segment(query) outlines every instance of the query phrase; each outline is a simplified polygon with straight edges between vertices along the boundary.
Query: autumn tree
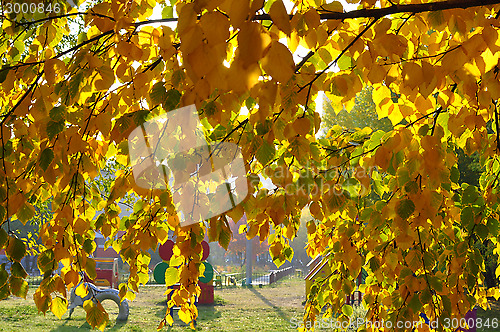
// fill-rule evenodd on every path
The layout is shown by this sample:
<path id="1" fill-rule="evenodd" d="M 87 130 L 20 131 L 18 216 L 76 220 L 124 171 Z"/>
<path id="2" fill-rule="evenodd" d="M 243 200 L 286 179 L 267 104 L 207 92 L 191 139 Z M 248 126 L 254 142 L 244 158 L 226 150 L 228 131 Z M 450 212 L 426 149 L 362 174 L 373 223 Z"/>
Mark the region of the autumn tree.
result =
<path id="1" fill-rule="evenodd" d="M 422 312 L 430 319 L 460 318 L 475 305 L 488 306 L 486 296 L 499 296 L 498 289 L 483 288 L 484 261 L 475 243 L 490 240 L 498 253 L 500 148 L 498 111 L 500 41 L 498 37 L 500 1 L 348 0 L 359 9 L 345 9 L 339 1 L 225 0 L 164 1 L 108 0 L 75 9 L 61 1 L 34 1 L 25 12 L 8 2 L 2 2 L 0 37 L 0 221 L 8 226 L 14 218 L 26 223 L 34 216 L 36 204 L 51 199 L 52 218 L 41 227 L 38 266 L 45 278 L 33 297 L 38 309 L 61 317 L 67 308 L 67 290 L 80 282 L 79 270 L 95 277 L 95 263 L 92 257 L 95 230 L 110 238 L 120 229 L 127 231 L 120 239 L 108 242 L 130 266 L 130 278 L 120 286 L 121 297 L 130 299 L 148 279 L 149 250 L 166 241 L 169 229 L 175 233 L 175 248 L 169 265 L 179 269 L 170 275 L 169 284 L 178 281 L 183 285 L 173 293 L 169 306 L 180 305 L 179 317 L 187 323 L 198 315 L 193 298 L 200 290 L 197 283 L 200 272 L 204 234 L 226 248 L 232 237 L 227 216 L 238 221 L 245 212 L 248 219 L 246 237 L 268 241 L 274 261 L 290 260 L 290 240 L 294 238 L 300 225 L 300 211 L 307 206 L 318 223 L 308 223 L 308 254 L 327 256 L 332 274 L 316 283 L 306 303 L 305 322 L 312 322 L 324 307 L 327 314 L 346 318 L 353 310 L 343 303 L 362 267 L 369 273 L 362 293 L 369 321 L 416 321 Z M 181 228 L 170 191 L 137 187 L 130 165 L 127 136 L 139 125 L 176 108 L 195 103 L 209 143 L 226 142 L 240 145 L 250 185 L 246 199 L 231 211 Z M 356 96 L 367 84 L 373 87 L 373 98 L 379 118 L 388 117 L 394 129 L 390 131 L 336 131 L 326 141 L 315 139 L 322 122 L 311 101 L 323 90 L 331 102 L 350 111 Z M 1 228 L 0 245 L 13 263 L 10 272 L 0 265 L 0 299 L 10 295 L 25 297 L 28 289 L 21 261 L 26 252 L 26 240 Z M 483 173 L 477 185 L 459 184 L 456 148 L 470 155 L 477 152 Z M 92 183 L 111 157 L 121 164 L 106 198 Z M 99 305 L 86 304 L 88 323 L 103 330 L 108 318 Z M 138 198 L 130 216 L 120 221 L 118 202 L 128 194 Z M 69 21 L 78 18 L 85 24 L 77 37 Z M 259 175 L 270 177 L 276 189 L 263 188 Z M 163 18 L 150 18 L 157 3 L 163 4 Z M 363 199 L 375 190 L 379 200 Z M 169 313 L 159 327 L 173 322 Z M 54 273 L 60 261 L 65 267 L 58 273 Z M 492 133 L 485 126 L 492 121 Z"/>
<path id="2" fill-rule="evenodd" d="M 323 106 L 322 127 L 326 129 L 330 129 L 335 125 L 343 127 L 347 129 L 363 128 L 368 127 L 374 131 L 381 130 L 387 132 L 393 129 L 393 127 L 390 121 L 387 117 L 379 119 L 376 111 L 376 107 L 372 97 L 373 87 L 369 86 L 365 86 L 356 96 L 354 106 L 349 111 L 342 107 L 344 105 L 333 105 L 328 98 L 324 98 L 322 106 Z"/>

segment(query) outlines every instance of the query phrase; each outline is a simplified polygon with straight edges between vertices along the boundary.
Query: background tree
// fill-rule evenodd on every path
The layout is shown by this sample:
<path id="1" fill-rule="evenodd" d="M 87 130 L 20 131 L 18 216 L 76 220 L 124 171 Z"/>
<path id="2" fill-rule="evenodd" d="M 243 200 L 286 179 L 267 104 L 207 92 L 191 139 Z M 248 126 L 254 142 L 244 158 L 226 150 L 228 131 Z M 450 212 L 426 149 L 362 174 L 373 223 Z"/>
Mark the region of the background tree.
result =
<path id="1" fill-rule="evenodd" d="M 329 129 L 336 125 L 350 129 L 360 128 L 361 129 L 368 127 L 375 131 L 381 130 L 387 132 L 393 129 L 392 123 L 390 121 L 387 117 L 379 119 L 376 111 L 376 107 L 372 97 L 373 87 L 369 86 L 366 86 L 356 95 L 354 105 L 350 111 L 348 111 L 340 105 L 341 109 L 337 109 L 338 105 L 332 105 L 331 101 L 327 98 L 324 99 L 322 107 L 323 105 L 322 127 Z"/>
<path id="2" fill-rule="evenodd" d="M 491 241 L 498 253 L 500 138 L 497 102 L 500 97 L 498 20 L 500 1 L 389 1 L 355 0 L 358 10 L 345 10 L 340 2 L 294 0 L 290 9 L 280 0 L 215 0 L 166 2 L 162 19 L 149 20 L 157 1 L 102 1 L 82 11 L 62 4 L 60 13 L 48 12 L 47 2 L 40 12 L 17 13 L 3 3 L 0 33 L 0 221 L 9 228 L 12 220 L 29 221 L 35 213 L 34 205 L 52 198 L 52 218 L 40 228 L 41 251 L 37 264 L 45 279 L 33 296 L 38 309 L 61 317 L 67 307 L 67 289 L 79 283 L 79 270 L 95 276 L 95 263 L 91 258 L 95 230 L 110 238 L 121 228 L 127 232 L 111 244 L 130 267 L 130 278 L 120 286 L 121 297 L 131 299 L 148 278 L 149 250 L 166 240 L 170 230 L 174 234 L 177 251 L 169 263 L 179 273 L 171 273 L 167 284 L 181 283 L 180 289 L 174 291 L 169 306 L 180 305 L 179 317 L 188 323 L 198 314 L 194 305 L 205 234 L 227 249 L 232 237 L 228 217 L 238 221 L 245 212 L 248 218 L 247 238 L 268 239 L 272 259 L 279 264 L 292 259 L 290 244 L 300 227 L 300 213 L 307 205 L 317 222 L 307 224 L 309 256 L 328 255 L 332 274 L 314 286 L 306 303 L 305 323 L 312 322 L 325 306 L 327 314 L 346 319 L 353 311 L 344 301 L 362 267 L 368 272 L 363 300 L 369 321 L 416 321 L 422 312 L 430 319 L 460 318 L 475 305 L 488 306 L 487 296 L 500 296 L 499 290 L 484 288 L 484 259 L 475 243 Z M 240 145 L 251 189 L 243 203 L 227 213 L 181 228 L 170 192 L 137 187 L 129 164 L 127 136 L 138 124 L 190 103 L 196 105 L 209 143 L 224 141 Z M 331 102 L 349 110 L 365 85 L 373 86 L 372 95 L 379 118 L 388 117 L 393 127 L 392 131 L 335 130 L 324 140 L 315 139 L 322 122 L 311 101 L 323 90 Z M 1 229 L 0 244 L 13 264 L 9 272 L 0 264 L 0 299 L 11 294 L 27 297 L 26 273 L 19 262 L 26 253 L 26 241 Z M 456 154 L 459 147 L 468 156 L 479 153 L 479 168 L 484 170 L 477 185 L 461 183 Z M 124 167 L 116 172 L 107 200 L 92 183 L 111 157 Z M 63 36 L 72 34 L 68 21 L 80 16 L 86 26 L 74 46 L 61 47 Z M 85 307 L 90 325 L 103 329 L 108 319 L 101 306 L 91 304 Z M 129 217 L 120 219 L 118 202 L 128 194 L 138 198 Z M 258 175 L 266 174 L 277 188 L 266 190 Z M 308 50 L 299 61 L 293 62 L 300 45 Z M 168 313 L 159 327 L 174 322 Z M 60 261 L 65 266 L 59 274 L 53 274 Z M 377 199 L 366 199 L 375 191 Z"/>

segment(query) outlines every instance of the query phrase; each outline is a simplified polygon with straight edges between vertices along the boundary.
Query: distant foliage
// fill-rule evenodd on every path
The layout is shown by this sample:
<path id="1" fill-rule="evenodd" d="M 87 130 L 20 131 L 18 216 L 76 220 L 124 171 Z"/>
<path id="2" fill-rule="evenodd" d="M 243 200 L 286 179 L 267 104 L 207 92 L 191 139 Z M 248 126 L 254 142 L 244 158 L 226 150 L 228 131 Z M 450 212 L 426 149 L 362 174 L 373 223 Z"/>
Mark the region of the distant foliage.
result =
<path id="1" fill-rule="evenodd" d="M 350 111 L 348 111 L 344 108 L 337 110 L 328 98 L 323 99 L 323 108 L 322 127 L 326 129 L 331 128 L 336 125 L 349 129 L 352 129 L 370 127 L 373 131 L 382 130 L 387 132 L 393 129 L 393 127 L 390 121 L 387 117 L 379 119 L 376 110 L 376 106 L 372 98 L 373 87 L 367 86 L 356 95 L 354 105 Z"/>

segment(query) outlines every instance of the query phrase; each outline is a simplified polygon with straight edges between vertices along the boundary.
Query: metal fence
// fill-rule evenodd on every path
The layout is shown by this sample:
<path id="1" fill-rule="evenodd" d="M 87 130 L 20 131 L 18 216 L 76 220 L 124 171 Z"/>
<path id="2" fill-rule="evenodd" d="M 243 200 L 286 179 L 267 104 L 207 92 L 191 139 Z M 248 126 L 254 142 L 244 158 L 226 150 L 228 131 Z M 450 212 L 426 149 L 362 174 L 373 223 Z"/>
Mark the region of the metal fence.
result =
<path id="1" fill-rule="evenodd" d="M 275 282 L 283 278 L 284 277 L 294 273 L 295 269 L 293 266 L 291 267 L 290 267 L 278 270 L 271 271 L 269 278 L 269 282 L 270 284 Z"/>

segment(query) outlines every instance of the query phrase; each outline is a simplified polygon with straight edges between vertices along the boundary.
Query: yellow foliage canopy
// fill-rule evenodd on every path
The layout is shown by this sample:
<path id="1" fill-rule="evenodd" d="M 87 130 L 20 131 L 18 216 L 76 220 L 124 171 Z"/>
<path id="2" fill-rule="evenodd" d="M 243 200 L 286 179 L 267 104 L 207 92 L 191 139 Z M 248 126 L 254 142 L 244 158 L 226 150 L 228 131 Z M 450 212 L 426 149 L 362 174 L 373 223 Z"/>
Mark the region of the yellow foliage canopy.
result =
<path id="1" fill-rule="evenodd" d="M 171 1 L 105 0 L 82 12 L 65 4 L 58 7 L 60 12 L 46 10 L 26 13 L 4 12 L 0 29 L 0 221 L 8 231 L 13 219 L 26 223 L 38 216 L 40 206 L 50 200 L 50 219 L 40 224 L 37 266 L 45 278 L 33 297 L 39 310 L 61 316 L 67 308 L 66 289 L 78 285 L 80 270 L 95 276 L 95 261 L 91 258 L 96 230 L 100 232 L 130 267 L 130 279 L 120 287 L 120 297 L 130 299 L 148 279 L 149 254 L 172 233 L 176 241 L 167 283 L 181 282 L 168 305 L 181 305 L 180 317 L 188 322 L 198 315 L 192 300 L 200 291 L 198 284 L 204 234 L 226 248 L 232 239 L 228 215 L 236 221 L 245 213 L 248 219 L 247 236 L 269 241 L 271 255 L 278 265 L 293 258 L 290 242 L 296 235 L 302 209 L 307 206 L 315 220 L 307 222 L 309 256 L 328 255 L 331 274 L 326 282 L 315 284 L 306 303 L 306 322 L 313 320 L 328 303 L 327 315 L 350 315 L 343 303 L 362 268 L 368 275 L 363 290 L 369 320 L 417 320 L 421 312 L 431 319 L 461 317 L 476 304 L 487 306 L 486 296 L 500 293 L 484 288 L 485 263 L 477 244 L 490 243 L 498 254 L 500 146 L 498 117 L 500 40 L 499 33 L 500 1 L 414 1 L 347 1 L 359 9 L 326 0 L 289 1 L 238 0 Z M 170 191 L 138 187 L 130 167 L 128 138 L 132 130 L 159 115 L 195 103 L 207 141 L 234 143 L 240 147 L 250 190 L 244 201 L 231 211 L 185 227 L 180 224 Z M 338 110 L 352 108 L 356 94 L 370 84 L 379 117 L 388 117 L 394 127 L 390 132 L 321 127 L 321 116 L 313 102 L 321 90 Z M 26 296 L 27 286 L 21 264 L 9 272 L 0 266 L 0 297 Z M 477 184 L 462 183 L 457 165 L 457 150 L 478 155 L 483 172 Z M 12 262 L 19 262 L 26 255 L 28 240 L 0 230 L 0 246 Z M 103 330 L 108 318 L 99 304 L 86 303 L 88 323 Z M 105 193 L 96 185 L 111 160 L 120 166 L 117 173 L 105 179 L 109 190 Z M 122 218 L 120 202 L 132 197 L 131 215 Z M 150 18 L 156 5 L 162 8 L 163 18 Z M 263 186 L 262 178 L 272 179 L 273 187 Z M 173 323 L 168 314 L 159 326 Z M 64 266 L 59 274 L 53 275 L 60 261 Z M 85 26 L 77 36 L 74 24 Z M 118 230 L 126 233 L 117 239 Z"/>

